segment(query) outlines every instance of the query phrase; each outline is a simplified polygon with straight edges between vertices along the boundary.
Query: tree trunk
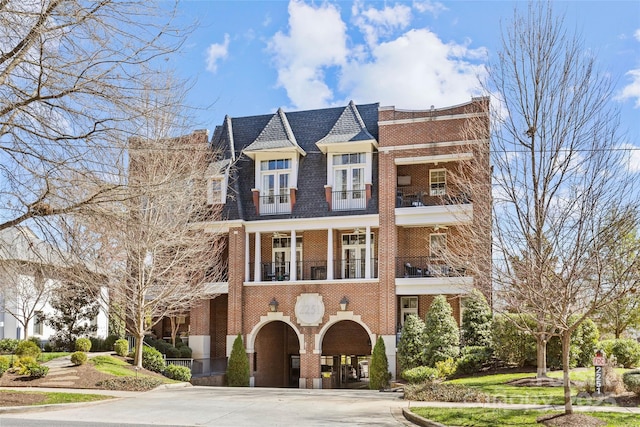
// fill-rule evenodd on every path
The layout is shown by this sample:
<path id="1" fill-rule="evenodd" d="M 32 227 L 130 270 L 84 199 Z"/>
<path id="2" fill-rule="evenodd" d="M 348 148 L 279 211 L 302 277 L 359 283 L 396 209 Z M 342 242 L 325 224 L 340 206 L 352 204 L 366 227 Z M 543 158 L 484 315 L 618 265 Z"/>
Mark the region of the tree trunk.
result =
<path id="1" fill-rule="evenodd" d="M 144 343 L 144 335 L 142 334 L 143 335 L 138 334 L 136 337 L 135 349 L 134 358 L 134 366 L 141 369 L 142 367 L 142 351 Z"/>
<path id="2" fill-rule="evenodd" d="M 569 365 L 569 360 L 571 333 L 570 331 L 564 331 L 561 336 L 562 344 L 562 354 L 563 376 L 564 398 L 565 410 L 565 414 L 569 415 L 573 413 L 572 406 L 571 395 L 571 391 L 569 377 L 570 366 Z"/>
<path id="3" fill-rule="evenodd" d="M 546 352 L 547 341 L 540 336 L 536 336 L 537 365 L 536 376 L 538 379 L 547 377 L 547 373 Z"/>

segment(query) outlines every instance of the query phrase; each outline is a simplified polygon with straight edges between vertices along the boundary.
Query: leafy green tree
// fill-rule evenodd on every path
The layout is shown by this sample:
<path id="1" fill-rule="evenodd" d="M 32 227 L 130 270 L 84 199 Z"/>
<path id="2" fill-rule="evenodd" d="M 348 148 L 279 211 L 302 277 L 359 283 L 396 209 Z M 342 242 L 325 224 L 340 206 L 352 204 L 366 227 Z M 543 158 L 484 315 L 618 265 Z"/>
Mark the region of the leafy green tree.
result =
<path id="1" fill-rule="evenodd" d="M 52 339 L 57 347 L 63 348 L 69 351 L 74 351 L 76 338 L 90 335 L 96 331 L 97 326 L 90 322 L 99 314 L 100 304 L 97 295 L 97 287 L 92 288 L 89 286 L 79 284 L 72 282 L 68 282 L 53 291 L 50 301 L 51 306 L 54 310 L 53 314 L 47 315 L 44 319 L 47 324 L 57 331 L 55 335 Z"/>
<path id="2" fill-rule="evenodd" d="M 428 366 L 434 367 L 436 362 L 445 360 L 449 358 L 457 358 L 459 354 L 459 328 L 452 314 L 452 309 L 446 299 L 443 295 L 438 295 L 434 300 L 429 309 L 426 315 L 425 324 L 425 329 L 426 349 L 424 363 Z"/>
<path id="3" fill-rule="evenodd" d="M 235 387 L 249 387 L 250 371 L 249 362 L 241 335 L 239 333 L 234 341 L 231 354 L 229 358 L 227 369 L 227 380 L 228 386 Z"/>
<path id="4" fill-rule="evenodd" d="M 424 336 L 425 328 L 425 324 L 417 315 L 409 315 L 405 321 L 397 348 L 397 359 L 400 370 L 402 372 L 422 365 L 422 361 L 425 348 L 425 340 Z"/>
<path id="5" fill-rule="evenodd" d="M 491 347 L 491 331 L 492 315 L 491 310 L 483 294 L 475 288 L 464 301 L 463 306 L 461 332 L 463 346 L 474 346 Z"/>
<path id="6" fill-rule="evenodd" d="M 386 348 L 383 340 L 381 336 L 379 336 L 374 347 L 369 372 L 369 388 L 373 390 L 380 390 L 388 387 L 391 376 L 388 366 L 388 360 L 386 354 Z"/>

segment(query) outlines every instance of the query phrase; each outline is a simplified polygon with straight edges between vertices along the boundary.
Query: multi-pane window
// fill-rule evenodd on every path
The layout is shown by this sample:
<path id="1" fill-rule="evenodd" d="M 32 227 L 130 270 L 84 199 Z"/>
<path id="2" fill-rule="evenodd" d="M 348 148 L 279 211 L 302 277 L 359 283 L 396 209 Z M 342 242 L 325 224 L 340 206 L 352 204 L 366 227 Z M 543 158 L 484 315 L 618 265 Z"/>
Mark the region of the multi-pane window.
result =
<path id="1" fill-rule="evenodd" d="M 270 160 L 262 161 L 260 165 L 262 185 L 261 192 L 261 213 L 268 214 L 282 213 L 290 211 L 289 196 L 290 189 L 291 159 L 279 159 L 275 160 Z"/>
<path id="2" fill-rule="evenodd" d="M 418 315 L 418 297 L 413 296 L 411 297 L 401 297 L 401 304 L 400 302 L 401 310 L 401 316 L 400 321 L 403 326 L 409 315 Z"/>
<path id="3" fill-rule="evenodd" d="M 430 196 L 441 196 L 446 194 L 446 169 L 438 169 L 436 170 L 430 170 Z"/>
<path id="4" fill-rule="evenodd" d="M 210 198 L 211 204 L 223 203 L 222 197 L 223 193 L 222 190 L 223 180 L 217 178 L 211 180 L 210 189 L 211 189 Z"/>
<path id="5" fill-rule="evenodd" d="M 447 243 L 446 234 L 442 233 L 435 233 L 430 235 L 430 254 L 432 258 L 442 258 L 447 248 Z"/>
<path id="6" fill-rule="evenodd" d="M 334 201 L 333 206 L 334 210 L 365 209 L 365 188 L 364 181 L 366 157 L 364 153 L 351 153 L 349 154 L 339 154 L 333 156 L 334 184 Z"/>
<path id="7" fill-rule="evenodd" d="M 41 311 L 36 311 L 34 316 L 33 325 L 33 334 L 36 335 L 42 335 L 43 333 L 43 312 Z"/>
<path id="8" fill-rule="evenodd" d="M 292 241 L 291 237 L 274 237 L 272 240 L 272 261 L 271 272 L 276 280 L 284 280 L 289 278 L 291 269 L 291 247 Z M 301 278 L 301 271 L 300 267 L 302 263 L 302 237 L 296 237 L 296 250 L 297 268 L 296 273 L 298 278 Z"/>

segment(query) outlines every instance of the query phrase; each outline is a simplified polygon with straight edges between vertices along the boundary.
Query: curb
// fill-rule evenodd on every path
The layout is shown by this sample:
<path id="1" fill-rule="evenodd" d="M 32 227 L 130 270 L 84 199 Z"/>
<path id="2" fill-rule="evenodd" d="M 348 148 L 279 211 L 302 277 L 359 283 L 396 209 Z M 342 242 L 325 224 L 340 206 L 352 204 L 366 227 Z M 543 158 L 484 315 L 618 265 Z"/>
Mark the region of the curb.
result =
<path id="1" fill-rule="evenodd" d="M 446 425 L 429 420 L 411 412 L 410 409 L 405 408 L 401 409 L 403 414 L 406 419 L 411 422 L 422 427 L 447 427 Z"/>

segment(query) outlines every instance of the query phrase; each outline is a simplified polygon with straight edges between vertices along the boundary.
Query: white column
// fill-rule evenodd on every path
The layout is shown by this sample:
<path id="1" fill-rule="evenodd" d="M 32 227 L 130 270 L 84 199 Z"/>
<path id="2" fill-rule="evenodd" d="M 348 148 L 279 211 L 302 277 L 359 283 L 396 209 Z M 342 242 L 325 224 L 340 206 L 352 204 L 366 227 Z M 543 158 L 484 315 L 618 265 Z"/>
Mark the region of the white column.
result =
<path id="1" fill-rule="evenodd" d="M 365 279 L 370 279 L 371 277 L 371 227 L 366 225 L 366 236 L 365 240 L 366 244 L 365 253 Z"/>
<path id="2" fill-rule="evenodd" d="M 250 280 L 250 248 L 249 250 L 250 237 L 248 232 L 245 232 L 245 282 L 249 282 Z"/>
<path id="3" fill-rule="evenodd" d="M 333 257 L 334 257 L 333 252 L 333 229 L 329 228 L 327 231 L 327 269 L 326 276 L 327 280 L 334 280 Z"/>
<path id="4" fill-rule="evenodd" d="M 254 281 L 262 281 L 261 263 L 261 233 L 256 231 L 255 236 L 255 240 L 254 263 Z"/>
<path id="5" fill-rule="evenodd" d="M 290 272 L 289 270 L 290 281 L 297 281 L 297 270 L 296 266 L 297 262 L 296 239 L 297 239 L 296 234 L 296 230 L 291 230 L 291 246 L 290 251 L 291 249 L 290 256 Z"/>

